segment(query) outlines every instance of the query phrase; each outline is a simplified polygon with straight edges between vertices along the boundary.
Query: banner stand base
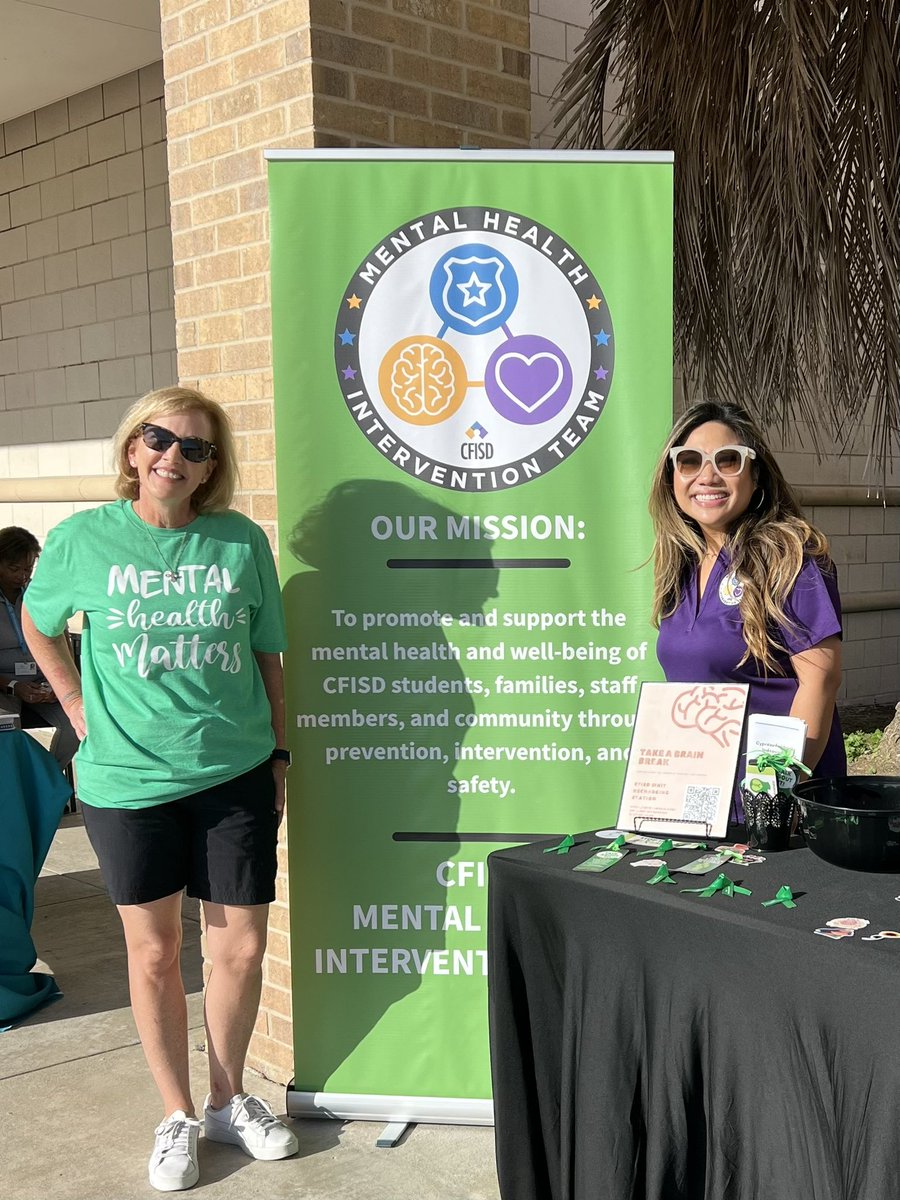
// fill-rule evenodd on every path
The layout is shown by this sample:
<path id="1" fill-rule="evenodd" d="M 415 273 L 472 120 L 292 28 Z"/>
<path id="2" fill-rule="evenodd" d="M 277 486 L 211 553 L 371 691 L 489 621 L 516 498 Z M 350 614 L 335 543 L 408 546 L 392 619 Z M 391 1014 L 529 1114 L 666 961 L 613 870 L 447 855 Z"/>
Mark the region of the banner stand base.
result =
<path id="1" fill-rule="evenodd" d="M 301 1091 L 289 1084 L 286 1089 L 286 1112 L 291 1117 L 317 1118 L 340 1120 L 359 1120 L 382 1123 L 388 1126 L 427 1123 L 439 1123 L 484 1126 L 494 1126 L 493 1104 L 492 1100 L 448 1097 L 401 1096 Z"/>
<path id="2" fill-rule="evenodd" d="M 392 1148 L 396 1146 L 408 1128 L 410 1128 L 410 1123 L 406 1122 L 394 1122 L 386 1125 L 376 1140 L 376 1148 Z"/>

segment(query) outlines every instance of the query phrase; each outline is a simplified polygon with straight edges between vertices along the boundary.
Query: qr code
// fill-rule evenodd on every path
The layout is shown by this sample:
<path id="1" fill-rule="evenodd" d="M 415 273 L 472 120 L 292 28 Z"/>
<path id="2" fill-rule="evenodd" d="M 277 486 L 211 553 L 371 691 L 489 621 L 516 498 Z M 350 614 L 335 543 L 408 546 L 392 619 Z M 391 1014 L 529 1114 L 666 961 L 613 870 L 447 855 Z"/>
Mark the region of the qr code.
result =
<path id="1" fill-rule="evenodd" d="M 689 785 L 685 789 L 682 819 L 704 822 L 712 824 L 714 820 L 718 809 L 721 793 L 721 788 L 713 786 Z"/>

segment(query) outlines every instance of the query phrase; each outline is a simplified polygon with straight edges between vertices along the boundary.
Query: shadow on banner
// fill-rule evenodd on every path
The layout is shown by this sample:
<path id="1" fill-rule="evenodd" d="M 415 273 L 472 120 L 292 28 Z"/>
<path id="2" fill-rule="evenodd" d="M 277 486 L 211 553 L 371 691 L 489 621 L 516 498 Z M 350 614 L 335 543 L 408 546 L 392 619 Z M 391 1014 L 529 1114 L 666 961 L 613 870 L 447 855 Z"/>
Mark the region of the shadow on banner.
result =
<path id="1" fill-rule="evenodd" d="M 445 947 L 447 929 L 465 929 L 471 910 L 448 911 L 448 890 L 436 871 L 458 851 L 459 801 L 453 781 L 457 746 L 463 741 L 481 684 L 467 678 L 459 652 L 446 637 L 451 620 L 468 619 L 476 626 L 485 603 L 497 594 L 498 576 L 487 541 L 479 542 L 480 568 L 466 570 L 452 565 L 460 549 L 444 535 L 458 514 L 399 483 L 354 478 L 340 483 L 296 521 L 287 541 L 291 554 L 308 569 L 292 577 L 285 588 L 289 649 L 286 693 L 295 754 L 289 806 L 296 1089 L 366 1092 L 369 1061 L 375 1064 L 370 1090 L 383 1092 L 386 1060 L 402 1055 L 405 1075 L 411 1056 L 429 1054 L 428 1045 L 409 1045 L 400 1019 L 383 1032 L 384 1050 L 368 1048 L 344 1088 L 340 1071 L 390 1008 L 428 981 L 441 1008 L 440 985 L 420 964 Z M 373 537 L 373 519 L 390 516 L 391 536 Z M 422 529 L 434 531 L 425 539 L 430 567 L 411 566 L 412 558 L 423 553 Z"/>

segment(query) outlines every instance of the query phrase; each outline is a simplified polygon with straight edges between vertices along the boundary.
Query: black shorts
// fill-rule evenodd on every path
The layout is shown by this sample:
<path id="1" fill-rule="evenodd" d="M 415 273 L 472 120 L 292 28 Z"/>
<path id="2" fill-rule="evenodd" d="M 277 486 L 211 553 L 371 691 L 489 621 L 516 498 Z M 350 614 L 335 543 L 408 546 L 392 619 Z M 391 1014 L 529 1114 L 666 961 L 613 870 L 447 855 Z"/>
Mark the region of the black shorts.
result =
<path id="1" fill-rule="evenodd" d="M 182 891 L 202 900 L 229 905 L 252 905 L 270 903 L 275 896 L 277 817 L 274 807 L 274 780 L 271 765 L 267 760 L 250 771 L 224 783 L 173 801 L 138 809 L 100 808 L 82 804 L 85 825 L 113 903 L 120 905 L 145 904 Z"/>

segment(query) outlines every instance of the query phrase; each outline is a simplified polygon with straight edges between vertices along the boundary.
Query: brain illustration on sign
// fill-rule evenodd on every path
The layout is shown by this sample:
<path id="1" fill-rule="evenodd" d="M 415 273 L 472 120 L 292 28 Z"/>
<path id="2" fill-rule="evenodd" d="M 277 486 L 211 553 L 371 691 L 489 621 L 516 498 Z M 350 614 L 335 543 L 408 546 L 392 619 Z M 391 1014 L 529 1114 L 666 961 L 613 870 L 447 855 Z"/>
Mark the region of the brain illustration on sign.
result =
<path id="1" fill-rule="evenodd" d="M 424 336 L 404 339 L 393 346 L 384 356 L 379 372 L 380 393 L 387 407 L 399 418 L 416 425 L 427 425 L 442 422 L 458 409 L 466 394 L 465 367 L 460 357 L 450 345 L 436 338 Z"/>
<path id="2" fill-rule="evenodd" d="M 425 214 L 392 231 L 367 255 L 352 276 L 342 298 L 335 331 L 335 358 L 339 384 L 350 415 L 371 444 L 399 470 L 441 487 L 463 491 L 492 491 L 524 484 L 566 461 L 597 426 L 612 380 L 614 346 L 612 319 L 597 279 L 578 252 L 556 232 L 524 215 L 491 208 L 460 208 Z"/>
<path id="3" fill-rule="evenodd" d="M 673 724 L 685 728 L 693 728 L 712 738 L 720 747 L 727 748 L 741 737 L 745 696 L 741 687 L 730 688 L 719 686 L 713 688 L 702 684 L 693 686 L 678 694 L 673 704 L 672 711 Z"/>

